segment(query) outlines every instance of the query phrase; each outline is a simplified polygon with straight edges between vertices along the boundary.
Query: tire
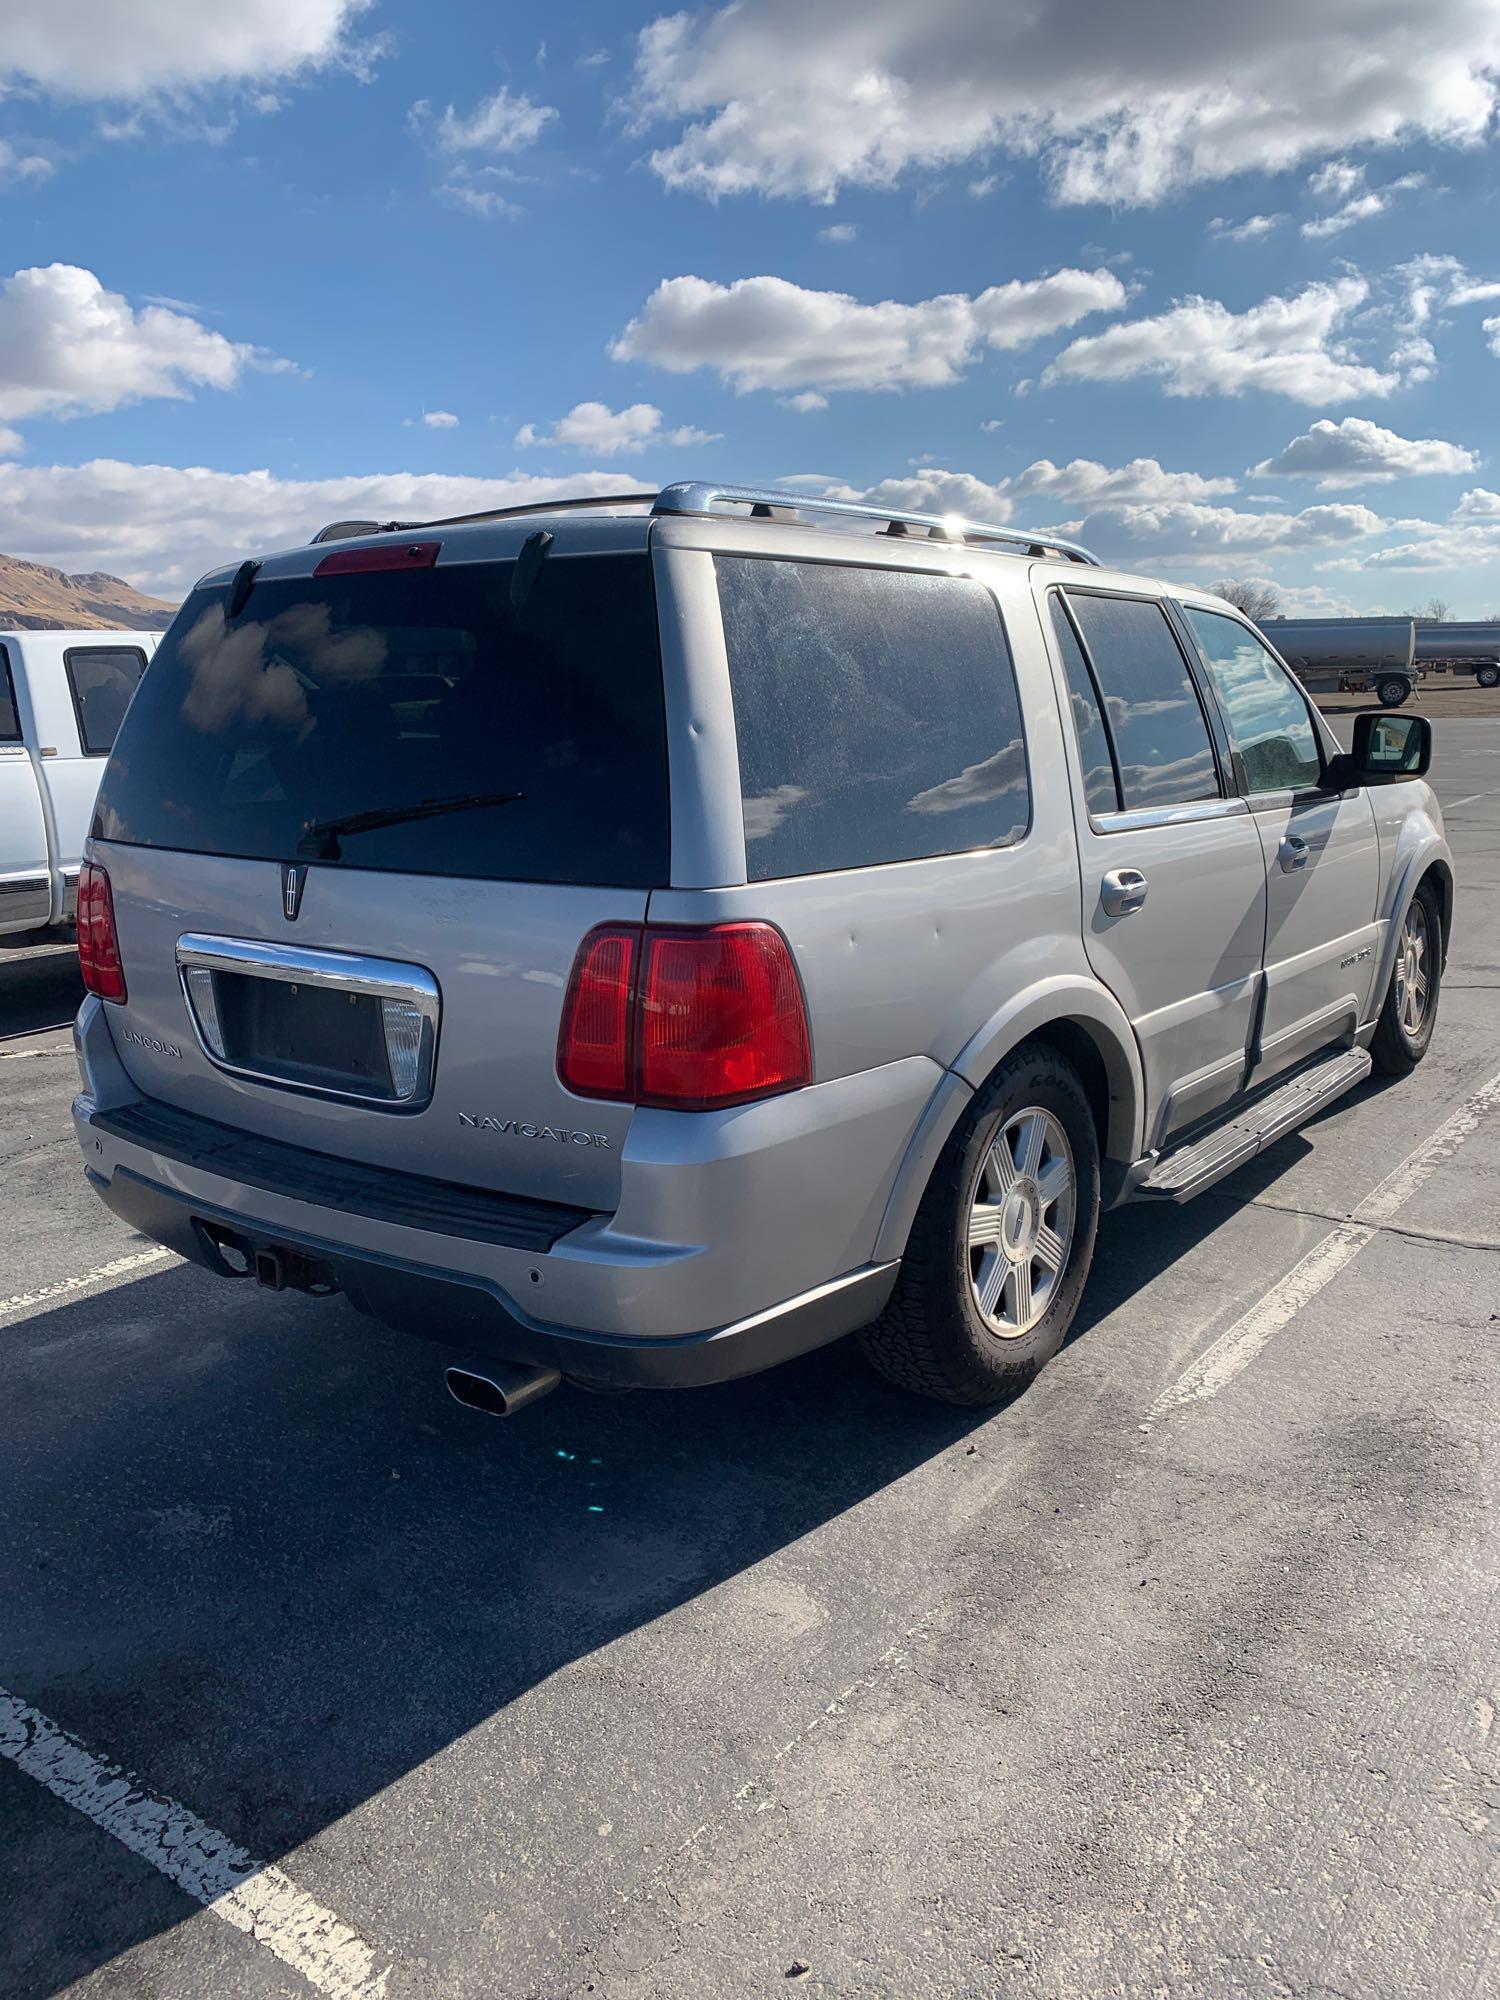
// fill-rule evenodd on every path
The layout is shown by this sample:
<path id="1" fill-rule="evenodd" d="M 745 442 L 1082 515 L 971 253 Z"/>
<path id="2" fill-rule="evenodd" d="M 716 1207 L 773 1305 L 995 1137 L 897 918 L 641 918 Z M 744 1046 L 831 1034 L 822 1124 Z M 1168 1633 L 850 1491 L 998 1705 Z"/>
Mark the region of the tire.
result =
<path id="1" fill-rule="evenodd" d="M 1476 680 L 1479 685 L 1486 688 L 1493 688 L 1500 685 L 1500 666 L 1481 666 L 1476 671 Z"/>
<path id="2" fill-rule="evenodd" d="M 1411 684 L 1403 678 L 1387 677 L 1378 681 L 1376 690 L 1378 698 L 1382 705 L 1389 707 L 1397 707 L 1404 704 L 1411 694 Z"/>
<path id="3" fill-rule="evenodd" d="M 1421 881 L 1403 920 L 1396 961 L 1370 1048 L 1375 1067 L 1382 1074 L 1397 1076 L 1409 1074 L 1427 1053 L 1435 1026 L 1441 987 L 1443 951 L 1439 897 L 1429 877 Z M 1420 970 L 1424 982 L 1413 1006 L 1413 971 Z"/>
<path id="4" fill-rule="evenodd" d="M 1099 1152 L 1093 1113 L 1075 1070 L 1047 1044 L 1029 1041 L 1012 1053 L 978 1093 L 942 1152 L 915 1218 L 895 1291 L 884 1313 L 859 1336 L 868 1359 L 881 1374 L 900 1387 L 945 1402 L 969 1406 L 993 1404 L 1026 1384 L 1063 1343 L 1079 1303 L 1092 1259 L 1099 1212 Z M 990 1316 L 981 1304 L 981 1292 L 995 1299 Z M 1002 1147 L 1012 1173 L 1008 1184 L 1000 1157 Z"/>

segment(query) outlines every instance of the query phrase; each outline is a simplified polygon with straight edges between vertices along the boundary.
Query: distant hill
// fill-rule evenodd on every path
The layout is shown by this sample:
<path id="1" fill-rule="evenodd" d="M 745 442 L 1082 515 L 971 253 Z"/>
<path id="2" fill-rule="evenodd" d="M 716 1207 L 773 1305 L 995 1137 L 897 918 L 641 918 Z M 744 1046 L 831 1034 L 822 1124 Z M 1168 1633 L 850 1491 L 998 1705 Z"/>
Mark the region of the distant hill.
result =
<path id="1" fill-rule="evenodd" d="M 99 571 L 70 575 L 56 568 L 0 554 L 0 627 L 37 630 L 96 629 L 165 630 L 178 607 L 140 592 L 120 578 Z"/>

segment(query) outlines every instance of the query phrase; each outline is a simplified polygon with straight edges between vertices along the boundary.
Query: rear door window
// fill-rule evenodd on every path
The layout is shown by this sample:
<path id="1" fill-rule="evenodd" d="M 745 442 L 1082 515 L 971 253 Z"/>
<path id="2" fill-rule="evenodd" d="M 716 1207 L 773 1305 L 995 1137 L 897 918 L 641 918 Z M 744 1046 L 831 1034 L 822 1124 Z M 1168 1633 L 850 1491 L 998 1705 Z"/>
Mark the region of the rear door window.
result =
<path id="1" fill-rule="evenodd" d="M 1126 810 L 1187 803 L 1221 796 L 1217 765 L 1204 711 L 1189 666 L 1161 605 L 1153 600 L 1070 590 L 1067 598 L 1085 642 L 1095 679 L 1102 694 L 1119 774 L 1122 805 Z"/>
<path id="2" fill-rule="evenodd" d="M 0 744 L 19 744 L 22 739 L 17 706 L 8 658 L 4 648 L 0 646 Z"/>
<path id="3" fill-rule="evenodd" d="M 737 728 L 748 876 L 753 880 L 859 867 L 1007 844 L 1023 836 L 1030 817 L 1029 784 L 1017 686 L 998 610 L 988 590 L 972 579 L 854 566 L 720 555 L 715 558 Z"/>
<path id="4" fill-rule="evenodd" d="M 1098 694 L 1076 634 L 1058 592 L 1050 593 L 1051 617 L 1068 684 L 1071 708 L 1079 747 L 1087 807 L 1091 813 L 1101 814 L 1119 809 L 1120 804 L 1113 761 Z"/>
<path id="5" fill-rule="evenodd" d="M 492 562 L 258 582 L 233 620 L 224 587 L 194 592 L 156 651 L 104 777 L 95 829 L 107 839 L 190 851 L 442 876 L 632 887 L 663 885 L 669 877 L 667 767 L 659 647 L 649 558 L 645 553 L 547 558 L 519 607 L 509 599 L 514 563 Z"/>
<path id="6" fill-rule="evenodd" d="M 145 670 L 146 656 L 139 648 L 103 647 L 72 647 L 65 652 L 65 666 L 78 725 L 81 745 L 86 755 L 107 756 L 113 746 L 126 711 Z"/>
<path id="7" fill-rule="evenodd" d="M 1247 627 L 1223 614 L 1182 606 L 1217 686 L 1234 746 L 1241 760 L 1249 793 L 1317 788 L 1322 778 L 1322 758 L 1305 697 L 1261 640 Z"/>

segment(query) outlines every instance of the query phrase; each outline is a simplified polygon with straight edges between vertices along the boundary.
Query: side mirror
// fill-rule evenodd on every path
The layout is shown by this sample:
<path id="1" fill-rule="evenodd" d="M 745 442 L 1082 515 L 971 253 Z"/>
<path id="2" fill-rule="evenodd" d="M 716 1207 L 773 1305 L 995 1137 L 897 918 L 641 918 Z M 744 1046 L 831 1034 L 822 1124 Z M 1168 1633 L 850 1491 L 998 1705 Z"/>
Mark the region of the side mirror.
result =
<path id="1" fill-rule="evenodd" d="M 1330 789 L 1344 789 L 1359 785 L 1385 784 L 1424 777 L 1430 768 L 1432 753 L 1432 730 L 1430 721 L 1423 716 L 1364 712 L 1355 717 L 1352 750 L 1333 759 L 1328 766 L 1326 781 Z"/>

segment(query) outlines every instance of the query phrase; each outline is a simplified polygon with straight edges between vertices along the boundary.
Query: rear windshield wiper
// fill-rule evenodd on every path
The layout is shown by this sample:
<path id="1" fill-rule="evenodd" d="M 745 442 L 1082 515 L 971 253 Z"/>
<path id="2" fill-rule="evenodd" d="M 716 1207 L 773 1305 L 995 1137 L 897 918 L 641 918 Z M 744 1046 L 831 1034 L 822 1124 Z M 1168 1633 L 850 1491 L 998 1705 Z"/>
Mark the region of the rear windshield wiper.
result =
<path id="1" fill-rule="evenodd" d="M 305 822 L 297 853 L 307 859 L 336 860 L 340 857 L 340 837 L 468 810 L 497 806 L 519 801 L 527 797 L 523 791 L 471 793 L 420 801 L 412 804 L 361 811 L 335 818 Z"/>

